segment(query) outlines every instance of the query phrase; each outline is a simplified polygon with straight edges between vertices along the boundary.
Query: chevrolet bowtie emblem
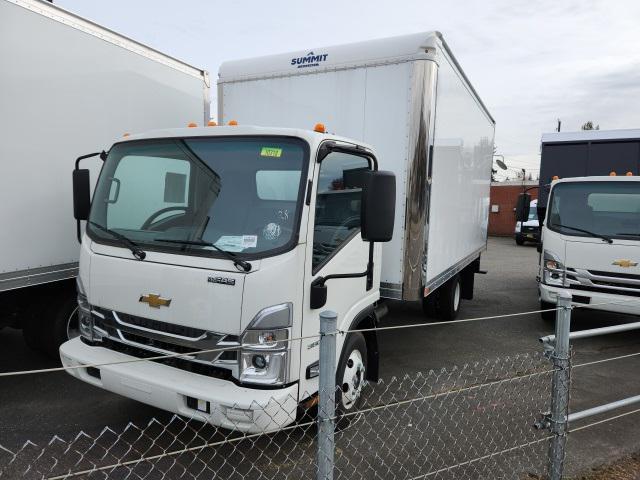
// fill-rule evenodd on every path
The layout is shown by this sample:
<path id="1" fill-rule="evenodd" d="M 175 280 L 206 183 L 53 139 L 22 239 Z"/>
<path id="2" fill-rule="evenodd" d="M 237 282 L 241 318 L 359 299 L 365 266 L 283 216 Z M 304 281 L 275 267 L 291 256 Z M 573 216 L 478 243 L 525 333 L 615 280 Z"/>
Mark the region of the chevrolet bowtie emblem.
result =
<path id="1" fill-rule="evenodd" d="M 167 299 L 163 298 L 159 295 L 155 294 L 150 294 L 146 295 L 141 295 L 138 302 L 147 303 L 150 307 L 157 308 L 164 306 L 169 307 L 171 303 L 171 299 Z"/>
<path id="2" fill-rule="evenodd" d="M 612 265 L 620 266 L 621 267 L 625 268 L 634 267 L 638 265 L 638 263 L 627 259 L 620 259 L 622 260 L 617 260 L 612 263 Z"/>

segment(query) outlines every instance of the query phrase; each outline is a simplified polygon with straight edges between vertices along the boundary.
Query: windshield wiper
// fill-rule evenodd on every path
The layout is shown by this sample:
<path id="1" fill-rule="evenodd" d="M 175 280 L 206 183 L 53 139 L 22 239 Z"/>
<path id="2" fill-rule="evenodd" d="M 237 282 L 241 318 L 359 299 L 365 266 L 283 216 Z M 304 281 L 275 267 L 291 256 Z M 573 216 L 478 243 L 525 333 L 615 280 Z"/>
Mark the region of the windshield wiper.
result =
<path id="1" fill-rule="evenodd" d="M 139 260 L 144 260 L 146 257 L 146 252 L 142 250 L 139 246 L 130 239 L 124 235 L 101 225 L 92 221 L 87 222 L 92 226 L 97 228 L 109 234 L 115 238 L 119 240 L 129 248 L 134 256 Z"/>
<path id="2" fill-rule="evenodd" d="M 239 267 L 246 272 L 250 271 L 252 269 L 252 265 L 248 262 L 238 258 L 235 253 L 225 250 L 219 247 L 213 243 L 204 241 L 196 240 L 184 240 L 172 239 L 156 238 L 155 241 L 170 243 L 208 247 L 212 247 L 232 261 L 236 267 Z"/>
<path id="3" fill-rule="evenodd" d="M 600 238 L 608 243 L 613 243 L 613 241 L 610 237 L 583 229 L 554 223 L 552 226 L 557 227 L 564 228 L 588 234 L 589 235 L 596 238 Z"/>
<path id="4" fill-rule="evenodd" d="M 616 235 L 623 236 L 640 237 L 640 233 L 629 233 L 623 232 L 621 233 L 616 233 Z"/>

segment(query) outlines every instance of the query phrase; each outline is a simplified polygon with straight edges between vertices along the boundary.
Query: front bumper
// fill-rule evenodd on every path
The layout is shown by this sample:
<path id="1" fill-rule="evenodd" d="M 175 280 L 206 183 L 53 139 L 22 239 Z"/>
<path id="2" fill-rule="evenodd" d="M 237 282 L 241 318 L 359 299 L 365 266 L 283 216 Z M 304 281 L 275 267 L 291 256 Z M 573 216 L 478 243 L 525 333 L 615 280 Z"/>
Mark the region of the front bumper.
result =
<path id="1" fill-rule="evenodd" d="M 71 375 L 93 385 L 155 407 L 217 426 L 249 433 L 271 432 L 295 422 L 298 404 L 298 384 L 280 389 L 265 390 L 242 387 L 230 382 L 185 371 L 151 361 L 138 361 L 130 363 L 113 364 L 96 367 L 100 372 L 100 378 L 90 375 L 85 367 L 66 370 Z M 60 348 L 60 357 L 64 367 L 100 364 L 136 360 L 134 357 L 100 347 L 87 346 L 79 337 L 64 343 Z M 210 414 L 188 407 L 187 397 L 210 402 Z"/>
<path id="2" fill-rule="evenodd" d="M 571 295 L 573 299 L 572 305 L 578 306 L 590 309 L 633 315 L 640 315 L 640 298 L 626 295 L 621 295 L 611 294 L 551 286 L 539 283 L 540 300 L 546 302 L 556 304 L 559 292 L 565 292 Z"/>
<path id="3" fill-rule="evenodd" d="M 540 233 L 537 231 L 534 232 L 528 231 L 521 232 L 523 231 L 514 234 L 516 239 L 520 239 L 524 241 L 539 242 L 540 237 Z"/>

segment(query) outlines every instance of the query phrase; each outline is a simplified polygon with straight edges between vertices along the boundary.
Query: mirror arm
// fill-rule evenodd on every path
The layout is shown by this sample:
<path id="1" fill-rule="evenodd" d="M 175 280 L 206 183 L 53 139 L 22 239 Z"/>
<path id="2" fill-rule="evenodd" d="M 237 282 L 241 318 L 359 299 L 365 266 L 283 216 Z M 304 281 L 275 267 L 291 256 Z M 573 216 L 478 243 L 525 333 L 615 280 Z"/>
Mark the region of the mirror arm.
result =
<path id="1" fill-rule="evenodd" d="M 367 290 L 371 290 L 373 286 L 373 273 L 374 261 L 373 263 L 374 242 L 369 242 L 369 258 L 367 268 L 364 272 L 357 273 L 335 274 L 331 274 L 323 277 L 323 276 L 318 277 L 312 282 L 311 286 L 325 286 L 326 281 L 334 279 L 356 278 L 367 277 Z"/>
<path id="2" fill-rule="evenodd" d="M 100 156 L 100 159 L 104 162 L 106 159 L 108 154 L 109 153 L 104 151 L 91 153 L 89 154 L 83 155 L 77 158 L 75 162 L 75 169 L 78 170 L 79 168 L 79 164 L 82 160 L 96 156 Z"/>

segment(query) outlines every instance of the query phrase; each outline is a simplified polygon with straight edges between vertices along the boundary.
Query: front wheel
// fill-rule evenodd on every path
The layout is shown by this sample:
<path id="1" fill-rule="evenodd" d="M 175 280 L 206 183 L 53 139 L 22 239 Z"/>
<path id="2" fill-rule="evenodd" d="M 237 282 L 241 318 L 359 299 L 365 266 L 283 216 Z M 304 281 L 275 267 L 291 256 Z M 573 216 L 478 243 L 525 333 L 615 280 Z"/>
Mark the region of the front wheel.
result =
<path id="1" fill-rule="evenodd" d="M 347 338 L 343 347 L 339 365 L 336 374 L 336 409 L 338 413 L 346 413 L 357 409 L 362 404 L 362 392 L 365 382 L 365 376 L 367 365 L 367 348 L 364 336 L 360 333 L 352 333 Z"/>
<path id="2" fill-rule="evenodd" d="M 520 246 L 524 244 L 525 242 L 524 238 L 521 236 L 519 235 L 515 237 L 516 244 Z"/>

